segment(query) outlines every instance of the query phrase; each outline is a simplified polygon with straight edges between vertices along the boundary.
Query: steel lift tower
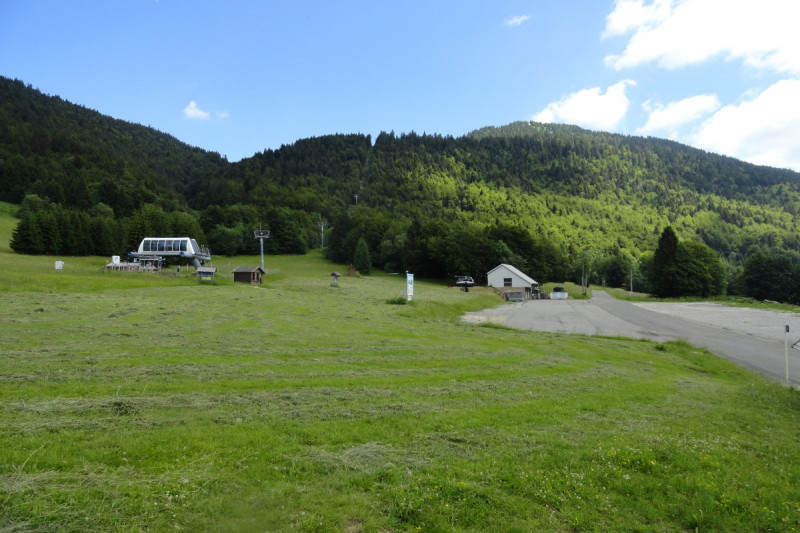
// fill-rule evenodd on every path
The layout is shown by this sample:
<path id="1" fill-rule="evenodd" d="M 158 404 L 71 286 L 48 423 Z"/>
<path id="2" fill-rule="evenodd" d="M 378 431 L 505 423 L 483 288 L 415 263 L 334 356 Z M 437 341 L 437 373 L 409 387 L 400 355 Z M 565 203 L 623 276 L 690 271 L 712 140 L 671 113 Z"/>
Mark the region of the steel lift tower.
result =
<path id="1" fill-rule="evenodd" d="M 264 250 L 263 246 L 264 240 L 269 238 L 270 230 L 265 230 L 258 228 L 260 229 L 254 230 L 254 237 L 260 240 L 260 253 L 261 251 L 260 260 L 261 258 L 260 266 L 262 271 L 265 272 L 264 261 Z"/>

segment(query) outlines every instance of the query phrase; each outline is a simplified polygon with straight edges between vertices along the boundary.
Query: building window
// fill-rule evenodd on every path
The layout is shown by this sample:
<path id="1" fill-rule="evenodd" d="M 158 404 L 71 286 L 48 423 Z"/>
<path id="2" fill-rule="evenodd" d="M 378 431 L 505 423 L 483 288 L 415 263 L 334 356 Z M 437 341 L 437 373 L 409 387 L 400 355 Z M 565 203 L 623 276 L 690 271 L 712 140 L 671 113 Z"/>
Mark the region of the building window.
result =
<path id="1" fill-rule="evenodd" d="M 503 283 L 504 287 L 511 287 L 512 285 L 512 278 L 503 278 Z"/>

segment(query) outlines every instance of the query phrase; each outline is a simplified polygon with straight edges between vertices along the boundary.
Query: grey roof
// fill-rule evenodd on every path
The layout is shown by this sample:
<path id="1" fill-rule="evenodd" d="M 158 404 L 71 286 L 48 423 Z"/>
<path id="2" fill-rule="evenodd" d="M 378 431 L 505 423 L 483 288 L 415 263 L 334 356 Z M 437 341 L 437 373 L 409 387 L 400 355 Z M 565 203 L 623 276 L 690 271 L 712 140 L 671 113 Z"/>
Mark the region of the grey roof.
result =
<path id="1" fill-rule="evenodd" d="M 260 271 L 263 275 L 264 273 L 260 266 L 252 267 L 248 267 L 238 266 L 231 272 L 236 273 L 252 273 L 258 271 Z"/>
<path id="2" fill-rule="evenodd" d="M 515 267 L 511 265 L 507 264 L 501 264 L 489 271 L 488 275 L 502 267 L 521 278 L 524 281 L 532 285 L 538 285 L 538 283 Z"/>

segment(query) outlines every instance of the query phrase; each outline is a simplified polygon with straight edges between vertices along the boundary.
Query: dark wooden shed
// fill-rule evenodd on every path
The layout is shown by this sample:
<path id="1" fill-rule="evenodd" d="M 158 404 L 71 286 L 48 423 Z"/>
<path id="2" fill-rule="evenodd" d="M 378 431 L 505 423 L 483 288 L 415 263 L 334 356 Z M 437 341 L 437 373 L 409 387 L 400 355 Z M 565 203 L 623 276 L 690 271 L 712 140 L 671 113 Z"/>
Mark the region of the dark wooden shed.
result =
<path id="1" fill-rule="evenodd" d="M 244 267 L 240 266 L 233 269 L 234 282 L 256 284 L 261 284 L 263 276 L 265 272 L 259 266 L 253 267 Z"/>

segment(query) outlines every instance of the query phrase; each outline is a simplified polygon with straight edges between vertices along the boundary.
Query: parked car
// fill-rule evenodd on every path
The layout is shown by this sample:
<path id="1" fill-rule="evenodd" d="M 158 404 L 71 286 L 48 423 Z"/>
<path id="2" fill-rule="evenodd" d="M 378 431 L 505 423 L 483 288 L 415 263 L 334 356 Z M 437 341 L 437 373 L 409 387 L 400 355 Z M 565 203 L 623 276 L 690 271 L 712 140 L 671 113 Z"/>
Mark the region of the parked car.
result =
<path id="1" fill-rule="evenodd" d="M 469 292 L 469 287 L 472 287 L 476 284 L 471 276 L 456 276 L 455 281 L 455 285 L 461 288 L 461 290 L 465 292 Z"/>
<path id="2" fill-rule="evenodd" d="M 455 285 L 461 287 L 471 287 L 475 285 L 474 279 L 470 276 L 456 276 L 455 281 Z"/>

